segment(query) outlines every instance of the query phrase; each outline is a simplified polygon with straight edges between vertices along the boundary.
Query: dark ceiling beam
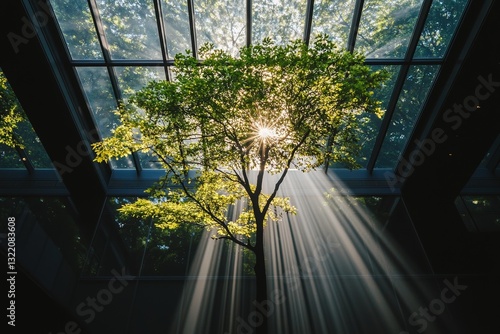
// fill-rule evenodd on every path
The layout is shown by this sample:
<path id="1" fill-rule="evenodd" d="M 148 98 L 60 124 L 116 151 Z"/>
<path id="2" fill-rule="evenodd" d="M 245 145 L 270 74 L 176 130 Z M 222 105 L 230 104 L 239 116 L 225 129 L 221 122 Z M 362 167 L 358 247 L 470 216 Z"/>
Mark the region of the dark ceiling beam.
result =
<path id="1" fill-rule="evenodd" d="M 91 120 L 84 115 L 89 115 L 83 93 L 71 87 L 79 87 L 78 81 L 68 60 L 65 45 L 59 40 L 51 40 L 50 36 L 57 36 L 58 30 L 46 0 L 32 1 L 6 1 L 0 4 L 0 35 L 1 60 L 0 65 L 50 158 L 59 171 L 60 178 L 73 199 L 80 214 L 90 224 L 97 221 L 98 213 L 95 208 L 100 208 L 105 195 L 107 179 L 111 171 L 102 165 L 97 166 L 92 160 L 93 156 L 90 145 L 96 133 Z M 36 170 L 31 177 L 36 178 Z M 31 21 L 34 17 L 38 21 Z"/>
<path id="2" fill-rule="evenodd" d="M 252 0 L 246 0 L 246 45 L 247 47 L 251 46 L 252 42 L 252 23 L 253 18 L 252 17 L 252 13 L 253 9 Z"/>
<path id="3" fill-rule="evenodd" d="M 155 14 L 159 36 L 163 62 L 165 64 L 167 64 L 169 58 L 167 44 L 167 30 L 166 32 L 163 16 L 163 12 L 160 0 L 154 0 Z M 170 72 L 167 67 L 168 66 L 164 66 L 165 73 L 167 82 L 171 80 Z"/>
<path id="4" fill-rule="evenodd" d="M 56 171 L 51 169 L 37 169 L 32 173 L 22 169 L 2 169 L 0 175 L 0 197 L 14 197 L 37 196 L 56 196 L 65 197 L 69 196 L 68 191 L 59 177 Z"/>
<path id="5" fill-rule="evenodd" d="M 308 0 L 307 2 L 305 20 L 304 31 L 303 40 L 306 45 L 310 45 L 310 40 L 312 29 L 312 25 L 314 10 L 314 0 Z"/>
<path id="6" fill-rule="evenodd" d="M 198 53 L 197 36 L 195 18 L 194 1 L 192 0 L 187 0 L 188 13 L 189 21 L 190 34 L 191 38 L 192 55 L 194 58 L 198 58 Z"/>

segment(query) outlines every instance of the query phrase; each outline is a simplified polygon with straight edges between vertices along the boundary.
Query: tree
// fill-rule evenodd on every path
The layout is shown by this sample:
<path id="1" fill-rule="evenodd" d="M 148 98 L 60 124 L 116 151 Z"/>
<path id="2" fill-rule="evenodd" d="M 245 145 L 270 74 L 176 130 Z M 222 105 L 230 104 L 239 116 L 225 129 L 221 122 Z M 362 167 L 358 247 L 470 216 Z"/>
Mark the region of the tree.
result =
<path id="1" fill-rule="evenodd" d="M 364 64 L 364 58 L 361 54 L 349 52 L 337 46 L 325 35 L 319 35 L 310 46 L 298 40 L 282 45 L 277 45 L 267 38 L 261 43 L 241 48 L 237 58 L 206 43 L 200 50 L 201 63 L 189 53 L 177 55 L 175 59 L 176 81 L 154 81 L 130 97 L 127 103 L 116 110 L 120 120 L 112 135 L 93 145 L 98 163 L 128 155 L 134 151 L 152 151 L 165 168 L 166 174 L 152 187 L 146 191 L 148 196 L 121 207 L 120 212 L 136 217 L 155 219 L 155 225 L 162 229 L 174 229 L 183 224 L 194 224 L 212 231 L 214 239 L 227 239 L 255 254 L 256 302 L 267 300 L 264 234 L 266 224 L 278 221 L 284 212 L 296 213 L 288 198 L 276 196 L 281 185 L 291 167 L 307 172 L 319 167 L 330 161 L 343 163 L 354 168 L 356 164 L 355 156 L 359 150 L 358 136 L 359 132 L 358 116 L 363 113 L 381 114 L 379 102 L 373 98 L 373 92 L 386 78 L 385 72 L 372 70 Z M 228 217 L 228 210 L 239 205 L 244 207 L 235 220 Z M 269 191 L 265 193 L 265 180 L 272 174 L 276 180 Z M 266 333 L 266 321 L 258 330 Z"/>
<path id="2" fill-rule="evenodd" d="M 5 76 L 1 70 L 0 72 L 0 116 L 1 114 L 0 123 L 0 143 L 12 148 L 18 147 L 23 149 L 24 145 L 21 139 L 16 133 L 19 124 L 26 120 L 27 118 L 22 110 L 18 101 Z"/>
<path id="3" fill-rule="evenodd" d="M 23 168 L 22 160 L 28 159 L 34 167 L 49 168 L 53 166 L 21 105 L 18 100 L 3 71 L 0 68 L 0 168 Z"/>

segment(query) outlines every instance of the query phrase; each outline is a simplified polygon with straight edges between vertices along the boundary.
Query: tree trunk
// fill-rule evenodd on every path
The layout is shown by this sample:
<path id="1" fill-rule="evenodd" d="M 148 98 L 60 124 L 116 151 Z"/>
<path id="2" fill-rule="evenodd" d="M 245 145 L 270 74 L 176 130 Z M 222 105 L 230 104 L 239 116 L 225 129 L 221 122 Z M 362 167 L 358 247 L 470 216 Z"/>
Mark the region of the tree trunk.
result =
<path id="1" fill-rule="evenodd" d="M 268 330 L 268 318 L 273 314 L 269 314 L 273 311 L 269 306 L 269 303 L 267 291 L 267 280 L 265 259 L 264 252 L 263 227 L 263 217 L 256 217 L 257 230 L 256 237 L 255 250 L 254 248 L 256 259 L 254 269 L 256 281 L 256 298 L 253 304 L 255 313 L 252 312 L 253 317 L 249 320 L 255 328 L 255 333 L 260 334 L 267 334 Z"/>

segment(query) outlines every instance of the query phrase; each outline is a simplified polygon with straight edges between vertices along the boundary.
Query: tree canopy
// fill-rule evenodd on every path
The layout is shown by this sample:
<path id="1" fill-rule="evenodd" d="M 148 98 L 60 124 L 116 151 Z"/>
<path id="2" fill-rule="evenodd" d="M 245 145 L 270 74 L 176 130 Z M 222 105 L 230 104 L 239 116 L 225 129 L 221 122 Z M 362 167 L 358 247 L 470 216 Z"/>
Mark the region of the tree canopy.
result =
<path id="1" fill-rule="evenodd" d="M 14 93 L 10 87 L 5 76 L 1 70 L 0 72 L 0 143 L 10 147 L 19 147 L 24 148 L 22 141 L 16 134 L 16 130 L 21 122 L 25 121 L 26 117 L 20 106 Z"/>
<path id="2" fill-rule="evenodd" d="M 256 219 L 278 221 L 280 211 L 295 212 L 288 199 L 276 196 L 279 187 L 290 167 L 307 172 L 329 162 L 342 162 L 354 168 L 356 164 L 355 156 L 359 150 L 359 115 L 363 113 L 381 114 L 380 104 L 373 96 L 373 92 L 386 78 L 386 72 L 372 70 L 364 64 L 364 56 L 340 48 L 325 35 L 321 35 L 309 46 L 299 40 L 283 45 L 277 45 L 267 38 L 261 43 L 241 48 L 238 56 L 233 56 L 208 44 L 200 49 L 201 62 L 188 53 L 177 55 L 175 59 L 175 81 L 153 81 L 130 97 L 117 111 L 120 121 L 112 135 L 93 145 L 98 163 L 125 156 L 134 151 L 152 151 L 166 170 L 166 175 L 152 188 L 148 190 L 149 197 L 121 207 L 122 212 L 138 217 L 155 217 L 159 228 L 174 228 L 183 223 L 194 223 L 216 231 L 214 238 L 227 238 L 252 250 L 252 236 L 258 227 Z M 266 174 L 278 174 L 277 182 L 268 195 L 263 192 L 263 180 Z M 234 220 L 227 216 L 229 208 L 243 201 L 247 205 Z"/>
<path id="3" fill-rule="evenodd" d="M 25 159 L 29 159 L 29 161 L 34 167 L 49 168 L 53 166 L 21 105 L 18 100 L 3 71 L 0 68 L 0 168 L 23 168 L 21 156 Z"/>

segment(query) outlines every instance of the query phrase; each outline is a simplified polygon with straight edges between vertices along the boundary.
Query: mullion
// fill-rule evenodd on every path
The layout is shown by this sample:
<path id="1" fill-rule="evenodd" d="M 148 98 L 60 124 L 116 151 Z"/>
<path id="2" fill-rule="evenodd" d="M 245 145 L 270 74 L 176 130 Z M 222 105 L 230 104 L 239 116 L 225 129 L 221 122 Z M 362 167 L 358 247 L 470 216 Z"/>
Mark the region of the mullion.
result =
<path id="1" fill-rule="evenodd" d="M 155 67 L 174 66 L 174 60 L 168 60 L 164 61 L 156 60 L 126 60 L 118 59 L 116 60 L 111 60 L 107 62 L 102 60 L 75 60 L 71 61 L 71 65 L 76 66 L 83 67 L 87 67 L 118 66 L 134 66 L 141 67 L 139 66 L 148 67 Z"/>
<path id="2" fill-rule="evenodd" d="M 161 49 L 162 53 L 163 62 L 166 78 L 169 82 L 171 80 L 169 71 L 166 65 L 168 60 L 168 52 L 166 38 L 166 32 L 163 17 L 162 9 L 161 5 L 160 0 L 154 0 L 155 14 L 157 22 L 157 26 L 159 34 L 160 44 Z"/>
<path id="3" fill-rule="evenodd" d="M 192 0 L 187 0 L 188 8 L 189 25 L 190 29 L 191 37 L 192 52 L 192 56 L 197 59 L 198 57 L 197 37 L 196 32 L 195 20 L 194 5 L 194 1 Z"/>
<path id="4" fill-rule="evenodd" d="M 352 52 L 354 49 L 357 36 L 360 22 L 364 3 L 364 0 L 357 0 L 355 5 L 352 22 L 351 21 L 351 26 L 347 43 L 347 49 Z"/>
<path id="5" fill-rule="evenodd" d="M 247 0 L 246 3 L 246 45 L 247 47 L 251 46 L 252 42 L 252 0 Z"/>
<path id="6" fill-rule="evenodd" d="M 165 66 L 168 67 L 174 66 L 174 60 L 168 60 L 164 61 L 156 60 L 131 60 L 115 59 L 108 62 L 101 60 L 72 60 L 70 65 L 81 67 L 92 67 L 115 66 L 133 66 L 156 67 L 161 67 Z M 416 58 L 409 61 L 405 59 L 389 58 L 379 59 L 381 58 L 366 58 L 365 63 L 369 65 L 406 65 L 410 64 L 415 65 L 440 65 L 444 62 L 442 58 Z"/>
<path id="7" fill-rule="evenodd" d="M 15 149 L 25 167 L 29 173 L 29 174 L 33 174 L 35 171 L 34 165 L 33 164 L 29 158 L 25 150 L 19 147 L 20 146 L 15 146 Z"/>
<path id="8" fill-rule="evenodd" d="M 306 14 L 305 20 L 304 33 L 303 40 L 306 45 L 309 45 L 312 28 L 312 24 L 314 8 L 314 0 L 309 0 L 307 1 Z"/>

